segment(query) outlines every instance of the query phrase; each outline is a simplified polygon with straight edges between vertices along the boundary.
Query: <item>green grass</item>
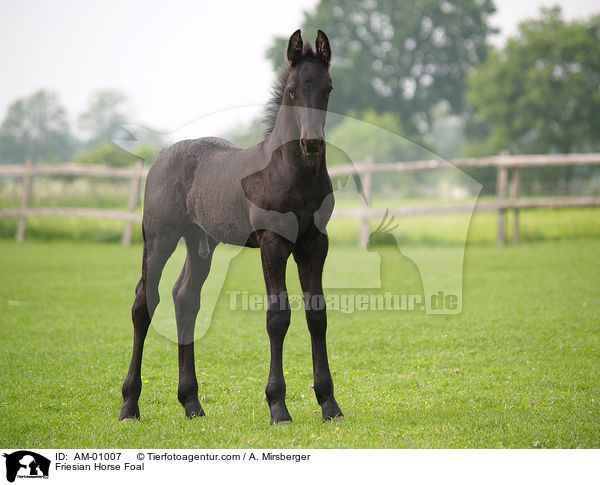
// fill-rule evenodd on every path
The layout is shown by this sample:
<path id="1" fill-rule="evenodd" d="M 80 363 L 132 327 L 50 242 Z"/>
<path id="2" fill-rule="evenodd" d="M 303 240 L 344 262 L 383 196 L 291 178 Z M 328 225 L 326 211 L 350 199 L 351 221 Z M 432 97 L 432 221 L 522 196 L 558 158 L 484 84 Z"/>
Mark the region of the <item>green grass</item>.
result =
<path id="1" fill-rule="evenodd" d="M 268 369 L 268 345 L 263 312 L 229 311 L 227 295 L 220 299 L 210 330 L 196 342 L 196 354 L 201 402 L 208 417 L 187 421 L 177 400 L 177 347 L 156 328 L 148 333 L 143 369 L 145 382 L 140 403 L 142 420 L 134 423 L 117 423 L 121 402 L 120 389 L 130 358 L 132 329 L 128 314 L 139 273 L 141 246 L 126 248 L 109 244 L 26 241 L 22 246 L 9 241 L 0 241 L 0 331 L 2 362 L 0 377 L 0 446 L 4 448 L 159 447 L 195 448 L 232 447 L 600 447 L 600 251 L 596 237 L 523 244 L 499 249 L 490 244 L 469 246 L 466 252 L 463 309 L 461 315 L 434 316 L 416 312 L 329 312 L 329 348 L 337 399 L 346 416 L 345 422 L 322 423 L 310 384 L 312 380 L 309 338 L 302 312 L 294 311 L 284 353 L 289 408 L 295 423 L 289 426 L 270 426 L 264 391 Z M 233 261 L 224 288 L 263 293 L 258 251 L 246 250 Z M 367 269 L 357 263 L 362 254 L 351 245 L 332 245 L 331 256 L 354 263 L 327 269 L 361 276 Z M 389 267 L 383 282 L 392 290 L 403 278 Z M 288 277 L 290 292 L 298 292 L 297 278 L 291 266 Z M 177 260 L 164 271 L 167 281 L 177 275 Z M 170 301 L 167 287 L 161 311 L 168 316 Z M 389 247 L 379 250 L 382 258 L 395 258 Z"/>
<path id="2" fill-rule="evenodd" d="M 396 219 L 393 223 L 399 226 L 393 231 L 399 243 L 431 246 L 448 245 L 464 245 L 466 237 L 470 246 L 480 245 L 487 246 L 496 244 L 497 224 L 498 217 L 496 213 L 484 212 L 472 214 L 457 214 L 414 216 Z M 525 242 L 535 242 L 579 238 L 600 238 L 600 208 L 585 208 L 579 209 L 545 210 L 520 210 L 520 241 Z M 360 222 L 352 219 L 333 219 L 328 225 L 328 232 L 331 239 L 340 244 L 357 244 Z M 507 240 L 512 241 L 514 218 L 514 214 L 510 211 L 507 215 Z M 374 231 L 380 221 L 371 221 L 371 226 Z"/>
<path id="3" fill-rule="evenodd" d="M 600 209 L 596 208 L 548 210 L 522 210 L 520 216 L 521 241 L 532 242 L 573 238 L 600 237 Z M 116 242 L 120 241 L 125 223 L 121 221 L 71 218 L 46 217 L 29 219 L 27 225 L 26 240 L 48 241 L 59 240 L 89 242 Z M 465 236 L 463 228 L 468 221 L 469 215 L 451 214 L 436 216 L 418 216 L 396 220 L 400 226 L 394 231 L 399 241 L 412 244 L 429 245 L 451 244 L 458 245 L 464 244 Z M 496 238 L 497 215 L 493 213 L 477 213 L 472 216 L 468 231 L 468 240 L 471 245 L 486 245 L 495 244 Z M 358 220 L 342 219 L 333 219 L 328 226 L 330 237 L 340 244 L 356 244 L 360 224 Z M 17 226 L 16 219 L 1 219 L 0 224 L 0 239 L 14 239 Z M 509 213 L 507 217 L 508 239 L 512 239 L 513 214 Z M 133 242 L 141 242 L 141 225 L 137 224 L 134 233 Z M 379 221 L 373 221 L 371 225 L 373 230 L 377 227 Z"/>

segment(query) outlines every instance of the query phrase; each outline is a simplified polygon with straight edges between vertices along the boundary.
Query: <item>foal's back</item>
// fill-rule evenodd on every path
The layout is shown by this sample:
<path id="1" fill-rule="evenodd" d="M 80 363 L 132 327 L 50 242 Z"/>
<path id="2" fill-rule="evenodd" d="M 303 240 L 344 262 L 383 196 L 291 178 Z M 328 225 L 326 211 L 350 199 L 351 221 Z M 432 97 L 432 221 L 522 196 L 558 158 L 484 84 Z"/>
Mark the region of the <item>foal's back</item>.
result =
<path id="1" fill-rule="evenodd" d="M 179 230 L 181 226 L 197 225 L 215 240 L 236 244 L 244 244 L 251 230 L 249 219 L 249 202 L 242 189 L 241 179 L 261 169 L 263 162 L 261 144 L 247 149 L 241 149 L 225 139 L 213 137 L 207 137 L 194 140 L 184 140 L 176 143 L 161 151 L 149 172 L 146 184 L 144 207 L 144 230 L 148 232 L 163 230 Z"/>

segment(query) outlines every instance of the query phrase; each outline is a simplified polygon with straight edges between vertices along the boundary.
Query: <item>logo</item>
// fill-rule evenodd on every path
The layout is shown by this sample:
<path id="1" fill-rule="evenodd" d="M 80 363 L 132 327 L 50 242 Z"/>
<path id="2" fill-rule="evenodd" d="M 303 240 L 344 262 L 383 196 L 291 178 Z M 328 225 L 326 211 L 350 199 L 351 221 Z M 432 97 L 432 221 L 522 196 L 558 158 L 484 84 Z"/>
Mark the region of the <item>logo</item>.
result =
<path id="1" fill-rule="evenodd" d="M 25 450 L 21 450 L 8 454 L 4 453 L 6 464 L 6 477 L 9 482 L 14 482 L 16 477 L 23 478 L 48 478 L 50 465 L 51 461 L 45 457 L 37 453 Z"/>

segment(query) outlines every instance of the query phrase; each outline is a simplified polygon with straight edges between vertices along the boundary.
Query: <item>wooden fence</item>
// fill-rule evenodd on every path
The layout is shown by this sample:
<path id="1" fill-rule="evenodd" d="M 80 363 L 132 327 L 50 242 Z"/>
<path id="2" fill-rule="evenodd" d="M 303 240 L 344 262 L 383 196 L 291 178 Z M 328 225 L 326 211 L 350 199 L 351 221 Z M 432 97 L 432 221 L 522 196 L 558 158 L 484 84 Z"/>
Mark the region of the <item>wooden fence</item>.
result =
<path id="1" fill-rule="evenodd" d="M 141 221 L 141 216 L 137 211 L 139 204 L 142 181 L 148 173 L 143 166 L 143 161 L 138 161 L 134 168 L 118 168 L 103 166 L 96 166 L 73 164 L 47 165 L 34 165 L 28 159 L 24 165 L 0 165 L 0 176 L 23 178 L 23 189 L 20 208 L 0 210 L 0 218 L 18 218 L 16 241 L 23 242 L 25 235 L 27 218 L 49 216 L 95 218 L 123 220 L 125 224 L 121 241 L 123 245 L 130 245 L 132 237 L 134 223 Z M 131 180 L 127 210 L 125 211 L 90 208 L 62 208 L 58 207 L 40 208 L 29 208 L 32 192 L 32 181 L 34 176 L 49 176 L 72 177 L 81 176 Z"/>
<path id="2" fill-rule="evenodd" d="M 334 217 L 353 218 L 362 219 L 358 245 L 366 247 L 371 229 L 369 221 L 373 219 L 381 219 L 387 212 L 389 216 L 401 217 L 423 215 L 463 213 L 469 213 L 474 210 L 472 204 L 412 206 L 385 209 L 370 207 L 372 187 L 372 173 L 404 173 L 437 170 L 445 170 L 456 167 L 461 168 L 472 168 L 495 167 L 497 171 L 496 186 L 496 202 L 480 202 L 475 205 L 474 212 L 498 211 L 497 241 L 500 246 L 506 244 L 506 214 L 508 210 L 514 210 L 513 242 L 518 243 L 520 235 L 519 224 L 519 211 L 523 209 L 586 207 L 600 207 L 600 197 L 567 197 L 561 198 L 551 197 L 519 199 L 520 191 L 520 169 L 525 168 L 589 165 L 600 165 L 600 153 L 581 154 L 531 155 L 511 155 L 504 152 L 499 155 L 490 157 L 453 159 L 451 164 L 445 161 L 433 160 L 398 163 L 376 164 L 369 157 L 362 163 L 353 165 L 333 167 L 329 170 L 331 177 L 350 175 L 356 173 L 360 175 L 366 200 L 361 208 L 351 209 L 335 209 Z"/>
<path id="3" fill-rule="evenodd" d="M 370 219 L 381 219 L 387 211 L 390 216 L 400 217 L 437 214 L 470 213 L 473 209 L 472 204 L 409 206 L 385 209 L 371 207 L 372 176 L 378 173 L 403 173 L 473 167 L 495 167 L 497 171 L 496 193 L 497 199 L 492 202 L 482 202 L 475 205 L 475 212 L 491 211 L 498 212 L 498 226 L 497 239 L 500 246 L 506 243 L 506 215 L 508 210 L 514 210 L 513 242 L 519 243 L 519 211 L 523 209 L 583 207 L 600 207 L 600 197 L 577 197 L 559 198 L 553 197 L 520 199 L 520 172 L 521 168 L 587 165 L 600 165 L 600 153 L 556 155 L 511 155 L 503 153 L 497 156 L 478 158 L 454 159 L 451 164 L 438 160 L 377 164 L 369 157 L 362 163 L 329 168 L 331 178 L 359 173 L 366 199 L 362 207 L 349 209 L 334 209 L 333 218 L 357 218 L 361 220 L 359 243 L 362 247 L 366 246 L 371 229 Z M 127 245 L 131 242 L 134 223 L 141 221 L 141 215 L 137 212 L 142 182 L 148 173 L 141 160 L 133 168 L 118 168 L 72 164 L 50 165 L 34 165 L 28 160 L 25 165 L 0 165 L 0 177 L 24 178 L 20 208 L 0 209 L 0 218 L 18 218 L 16 241 L 24 241 L 27 217 L 58 216 L 113 219 L 125 221 L 121 244 Z M 131 180 L 127 210 L 123 211 L 88 208 L 29 208 L 32 186 L 32 179 L 36 176 L 79 176 Z"/>

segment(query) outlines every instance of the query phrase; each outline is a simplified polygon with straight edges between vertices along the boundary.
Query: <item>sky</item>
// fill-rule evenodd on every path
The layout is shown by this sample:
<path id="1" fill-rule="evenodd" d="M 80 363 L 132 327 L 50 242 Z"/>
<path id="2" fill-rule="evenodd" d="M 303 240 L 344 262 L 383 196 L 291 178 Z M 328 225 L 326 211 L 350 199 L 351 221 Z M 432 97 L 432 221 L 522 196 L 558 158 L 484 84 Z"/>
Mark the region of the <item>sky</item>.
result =
<path id="1" fill-rule="evenodd" d="M 159 131 L 172 132 L 198 119 L 219 111 L 247 106 L 245 110 L 235 109 L 220 122 L 231 126 L 249 119 L 268 98 L 273 76 L 272 69 L 264 54 L 275 35 L 289 36 L 302 23 L 303 12 L 317 5 L 317 0 L 295 0 L 289 3 L 278 0 L 255 0 L 248 2 L 225 0 L 210 2 L 176 0 L 158 1 L 103 0 L 99 1 L 55 0 L 48 2 L 28 0 L 0 0 L 0 119 L 4 118 L 7 107 L 18 98 L 25 97 L 42 88 L 57 92 L 75 130 L 77 116 L 86 108 L 91 94 L 98 89 L 110 88 L 122 90 L 129 98 L 129 114 L 133 120 Z M 540 6 L 561 5 L 566 18 L 583 18 L 600 11 L 598 0 L 495 0 L 497 12 L 491 20 L 502 32 L 493 42 L 500 46 L 505 37 L 515 33 L 518 21 L 537 16 Z M 217 134 L 224 126 L 215 126 L 215 133 L 203 133 L 198 136 Z"/>

